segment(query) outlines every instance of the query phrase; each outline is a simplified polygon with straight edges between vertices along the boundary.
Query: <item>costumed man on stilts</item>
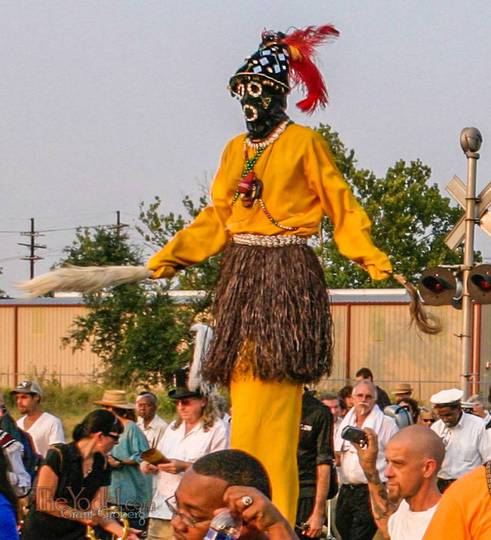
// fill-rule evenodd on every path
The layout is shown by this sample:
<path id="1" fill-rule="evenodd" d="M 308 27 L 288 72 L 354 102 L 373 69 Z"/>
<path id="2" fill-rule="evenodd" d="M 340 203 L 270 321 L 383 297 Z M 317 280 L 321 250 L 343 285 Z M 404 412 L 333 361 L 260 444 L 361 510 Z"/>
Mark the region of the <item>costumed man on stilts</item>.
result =
<path id="1" fill-rule="evenodd" d="M 293 123 L 286 114 L 286 98 L 293 83 L 304 84 L 307 97 L 297 106 L 308 113 L 328 100 L 321 74 L 312 61 L 313 46 L 339 34 L 332 25 L 293 32 L 289 37 L 281 33 L 264 32 L 260 47 L 232 77 L 229 84 L 231 94 L 240 100 L 248 132 L 232 139 L 225 148 L 211 191 L 212 204 L 148 262 L 154 278 L 171 277 L 180 268 L 197 263 L 223 250 L 222 268 L 214 302 L 215 333 L 202 368 L 202 376 L 206 381 L 230 387 L 232 410 L 231 447 L 248 451 L 263 463 L 271 478 L 274 502 L 292 524 L 295 518 L 298 493 L 297 450 L 301 410 L 302 387 L 330 373 L 332 353 L 332 326 L 327 289 L 318 259 L 306 241 L 317 233 L 323 215 L 327 213 L 334 226 L 334 237 L 341 252 L 364 267 L 374 279 L 386 279 L 392 270 L 388 257 L 372 244 L 369 234 L 370 222 L 337 169 L 325 139 L 313 130 Z"/>
<path id="2" fill-rule="evenodd" d="M 230 387 L 233 416 L 231 446 L 249 452 L 262 462 L 270 475 L 274 502 L 293 525 L 298 493 L 297 448 L 303 386 L 330 374 L 332 357 L 332 323 L 324 274 L 307 239 L 316 234 L 324 214 L 333 224 L 335 241 L 341 253 L 362 266 L 375 280 L 386 279 L 393 272 L 388 257 L 374 246 L 370 238 L 370 221 L 339 172 L 326 142 L 315 130 L 291 122 L 286 112 L 286 98 L 292 87 L 299 84 L 306 90 L 306 97 L 296 105 L 303 111 L 310 112 L 327 103 L 327 91 L 322 77 L 313 61 L 314 48 L 339 34 L 331 24 L 294 31 L 289 34 L 264 32 L 260 46 L 232 76 L 229 85 L 232 95 L 239 99 L 245 118 L 247 131 L 231 140 L 225 148 L 211 191 L 211 205 L 148 261 L 147 269 L 136 269 L 133 276 L 125 278 L 101 269 L 59 269 L 55 282 L 42 282 L 42 276 L 24 286 L 34 294 L 42 294 L 46 290 L 93 290 L 102 286 L 143 278 L 172 278 L 179 270 L 223 251 L 223 262 L 213 308 L 215 323 L 214 335 L 202 368 L 203 380 Z M 81 277 L 80 284 L 69 280 L 77 271 Z"/>

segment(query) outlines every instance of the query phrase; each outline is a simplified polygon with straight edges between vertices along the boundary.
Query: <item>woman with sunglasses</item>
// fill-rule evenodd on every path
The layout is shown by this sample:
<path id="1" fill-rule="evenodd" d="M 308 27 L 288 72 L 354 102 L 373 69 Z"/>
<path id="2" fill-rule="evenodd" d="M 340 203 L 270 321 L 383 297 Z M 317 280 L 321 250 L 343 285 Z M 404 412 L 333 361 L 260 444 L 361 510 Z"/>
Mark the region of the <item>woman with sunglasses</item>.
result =
<path id="1" fill-rule="evenodd" d="M 121 423 L 124 429 L 118 443 L 111 451 L 108 458 L 112 471 L 111 484 L 108 489 L 108 500 L 111 506 L 126 514 L 131 527 L 141 530 L 146 528 L 148 510 L 152 497 L 152 479 L 142 473 L 139 466 L 142 461 L 140 454 L 149 448 L 147 439 L 136 423 L 135 409 L 136 405 L 130 402 L 124 390 L 105 390 L 102 399 L 94 402 L 112 412 Z"/>
<path id="2" fill-rule="evenodd" d="M 25 520 L 22 535 L 22 540 L 85 540 L 87 525 L 99 527 L 119 537 L 123 534 L 123 527 L 116 521 L 105 516 L 101 509 L 106 507 L 107 488 L 111 480 L 111 469 L 108 463 L 107 455 L 117 442 L 124 427 L 111 412 L 104 410 L 97 410 L 88 414 L 73 430 L 73 442 L 66 444 L 61 443 L 51 446 L 38 474 L 35 490 L 35 500 L 31 501 L 29 512 Z M 138 540 L 137 531 L 131 529 L 127 540 Z"/>
<path id="3" fill-rule="evenodd" d="M 436 417 L 434 413 L 429 409 L 425 407 L 420 407 L 420 409 L 418 423 L 425 426 L 430 427 L 435 423 L 436 419 Z"/>

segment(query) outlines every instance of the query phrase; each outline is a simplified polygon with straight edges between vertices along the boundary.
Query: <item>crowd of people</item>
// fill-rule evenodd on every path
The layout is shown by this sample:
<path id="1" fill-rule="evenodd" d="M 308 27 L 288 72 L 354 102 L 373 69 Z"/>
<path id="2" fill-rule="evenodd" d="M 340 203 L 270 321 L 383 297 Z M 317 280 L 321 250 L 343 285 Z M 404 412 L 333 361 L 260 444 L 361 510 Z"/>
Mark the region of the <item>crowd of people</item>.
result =
<path id="1" fill-rule="evenodd" d="M 106 390 L 94 404 L 100 407 L 87 415 L 74 429 L 71 442 L 66 443 L 61 419 L 43 410 L 43 391 L 36 381 L 22 381 L 12 392 L 20 418 L 15 422 L 0 395 L 0 538 L 34 540 L 98 538 L 198 539 L 204 538 L 217 511 L 226 508 L 239 524 L 239 537 L 308 538 L 371 539 L 377 534 L 393 540 L 482 539 L 491 538 L 491 417 L 480 395 L 462 401 L 463 391 L 446 388 L 430 397 L 431 406 L 420 406 L 409 383 L 399 383 L 391 391 L 392 398 L 374 382 L 373 374 L 367 367 L 357 371 L 354 383 L 335 392 L 318 394 L 311 389 L 304 388 L 297 459 L 300 489 L 295 523 L 290 523 L 271 502 L 271 484 L 262 463 L 244 451 L 229 449 L 230 415 L 222 396 L 206 396 L 198 389 L 188 389 L 183 371 L 178 373 L 176 388 L 168 393 L 176 407 L 176 418 L 169 424 L 157 414 L 158 397 L 148 389 L 138 394 L 133 404 L 124 390 Z"/>

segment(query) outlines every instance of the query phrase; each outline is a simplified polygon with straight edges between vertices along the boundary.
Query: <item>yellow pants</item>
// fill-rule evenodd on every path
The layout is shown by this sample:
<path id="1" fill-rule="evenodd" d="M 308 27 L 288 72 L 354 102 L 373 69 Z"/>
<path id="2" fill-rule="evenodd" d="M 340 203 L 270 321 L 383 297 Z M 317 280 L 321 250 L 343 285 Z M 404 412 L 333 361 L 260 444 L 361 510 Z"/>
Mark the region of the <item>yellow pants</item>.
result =
<path id="1" fill-rule="evenodd" d="M 286 382 L 265 382 L 248 375 L 234 376 L 230 389 L 231 395 L 232 417 L 231 447 L 248 452 L 259 460 L 268 472 L 272 486 L 272 500 L 293 527 L 296 515 L 298 491 L 297 449 L 301 415 L 302 386 Z"/>

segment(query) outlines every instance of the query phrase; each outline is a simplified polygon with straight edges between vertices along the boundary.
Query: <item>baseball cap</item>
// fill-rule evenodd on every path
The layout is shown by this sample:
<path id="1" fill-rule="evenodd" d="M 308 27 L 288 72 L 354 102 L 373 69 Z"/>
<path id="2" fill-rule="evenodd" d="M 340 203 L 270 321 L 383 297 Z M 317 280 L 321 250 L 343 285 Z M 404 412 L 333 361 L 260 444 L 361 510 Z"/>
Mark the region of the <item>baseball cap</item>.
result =
<path id="1" fill-rule="evenodd" d="M 42 397 L 43 393 L 40 386 L 36 381 L 28 380 L 24 380 L 17 385 L 17 387 L 10 392 L 11 395 L 20 393 L 29 394 L 36 394 Z"/>

